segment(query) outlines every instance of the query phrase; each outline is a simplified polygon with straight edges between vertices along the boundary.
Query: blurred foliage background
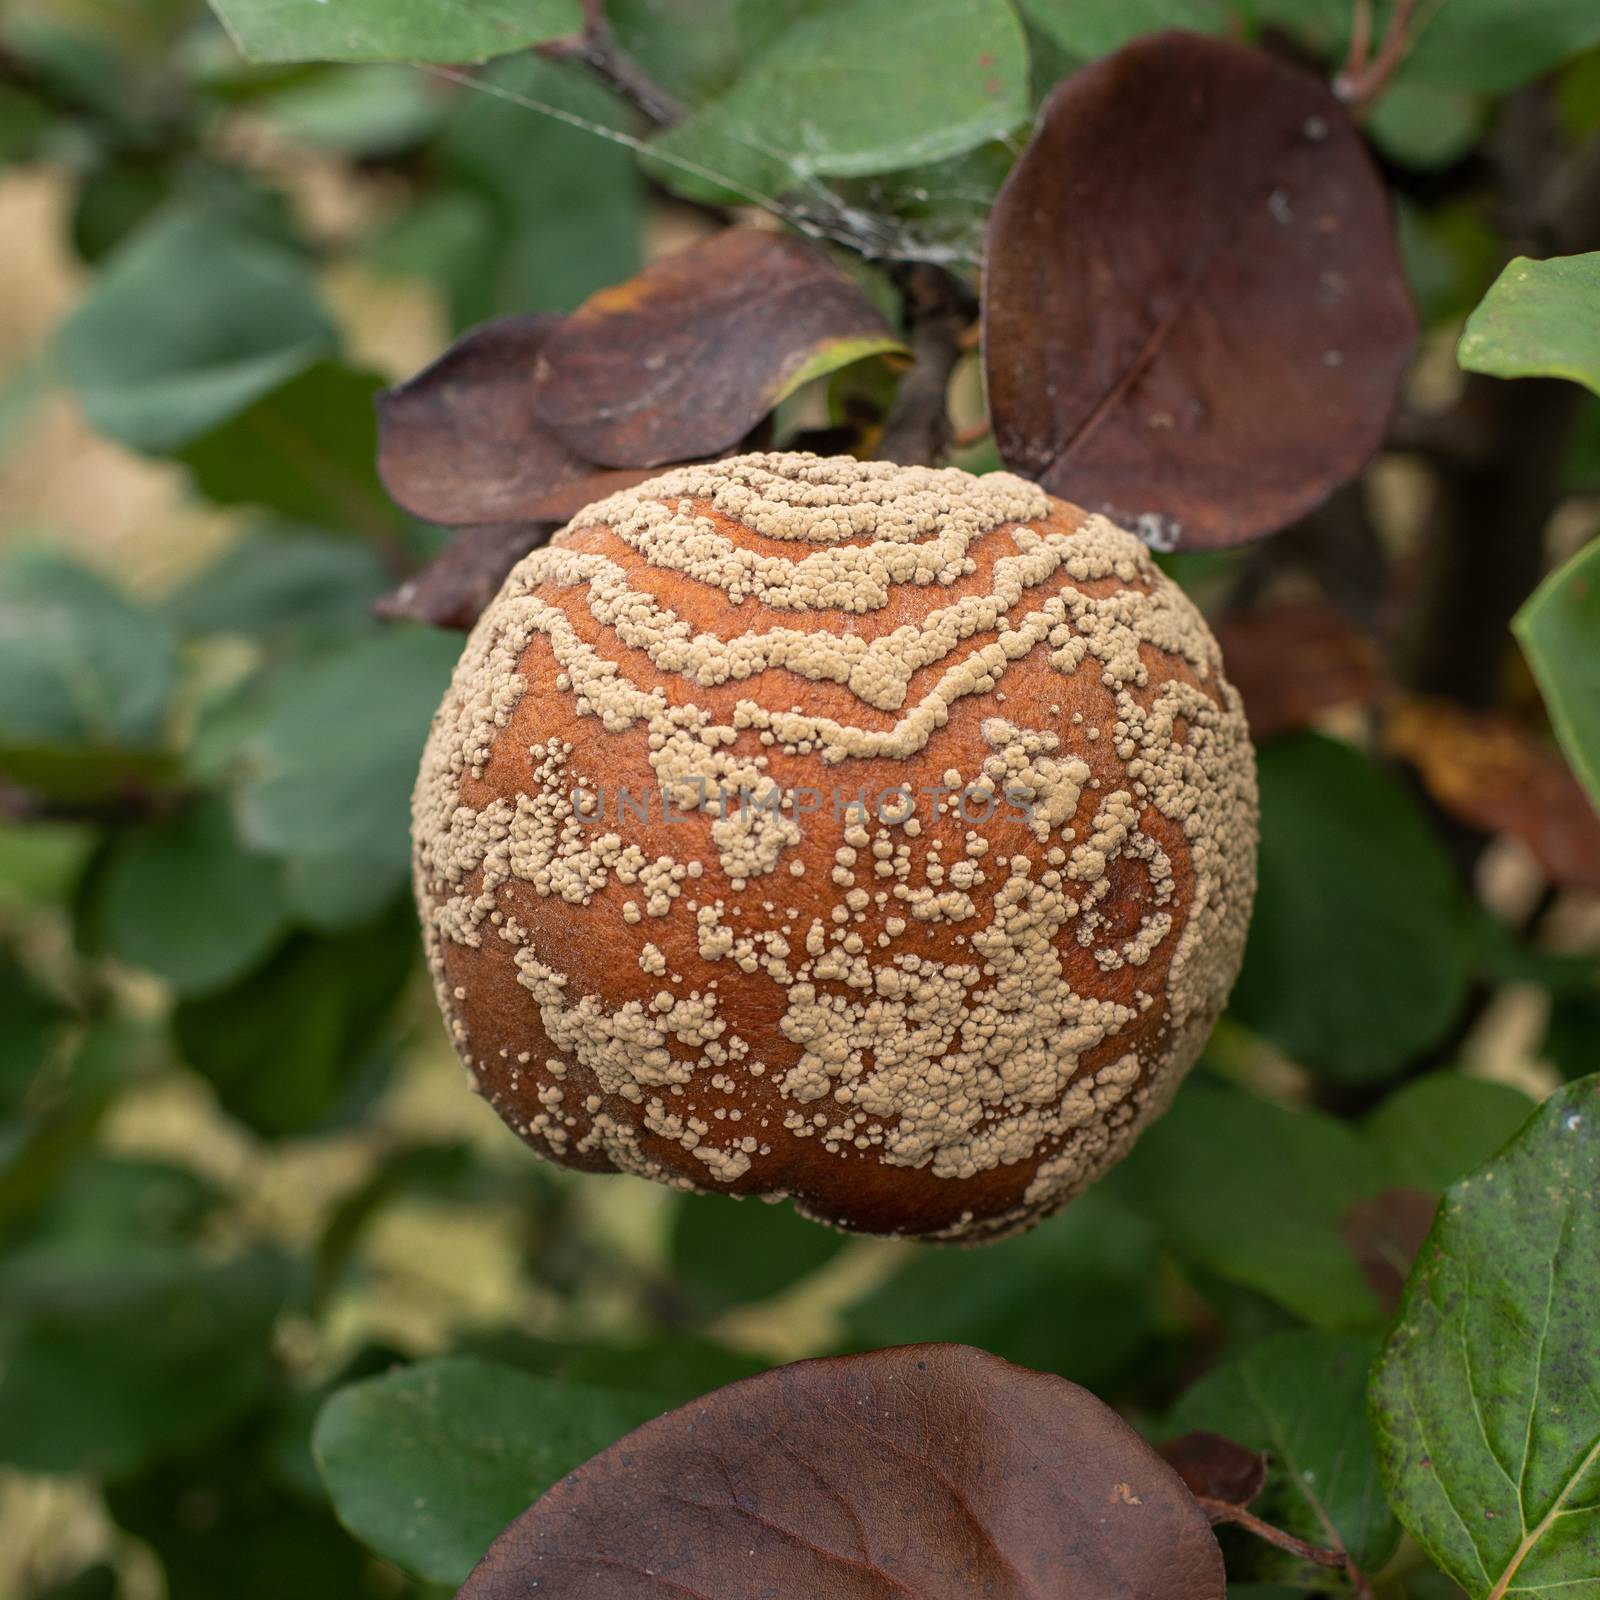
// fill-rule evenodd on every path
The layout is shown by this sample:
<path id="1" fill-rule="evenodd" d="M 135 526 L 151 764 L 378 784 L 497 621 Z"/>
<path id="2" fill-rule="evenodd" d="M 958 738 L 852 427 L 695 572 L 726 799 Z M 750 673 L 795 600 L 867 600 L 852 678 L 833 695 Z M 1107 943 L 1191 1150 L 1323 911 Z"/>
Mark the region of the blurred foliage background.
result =
<path id="1" fill-rule="evenodd" d="M 246 66 L 208 11 L 189 0 L 21 0 L 0 18 L 0 1471 L 0 1596 L 59 1600 L 442 1594 L 471 1552 L 355 1538 L 336 1520 L 309 1441 L 323 1398 L 347 1381 L 444 1354 L 460 1357 L 416 1403 L 413 1436 L 478 1451 L 485 1539 L 559 1471 L 646 1415 L 776 1360 L 927 1338 L 960 1339 L 1087 1384 L 1153 1431 L 1193 1425 L 1271 1436 L 1271 1395 L 1317 1401 L 1303 1450 L 1342 1463 L 1351 1505 L 1373 1500 L 1371 1462 L 1337 1433 L 1359 1401 L 1307 1377 L 1346 1355 L 1363 1374 L 1386 1315 L 1371 1210 L 1396 1185 L 1433 1194 L 1486 1158 L 1553 1087 L 1600 1064 L 1600 872 L 1593 814 L 1563 798 L 1564 857 L 1529 800 L 1492 826 L 1442 802 L 1416 725 L 1407 750 L 1372 678 L 1338 654 L 1263 750 L 1262 894 L 1244 980 L 1193 1084 L 1111 1180 L 1033 1235 L 974 1254 L 836 1237 L 776 1208 L 674 1196 L 629 1179 L 586 1179 L 537 1163 L 466 1089 L 424 982 L 407 887 L 406 801 L 424 729 L 459 649 L 459 635 L 374 621 L 368 608 L 444 540 L 394 509 L 375 480 L 370 399 L 476 321 L 508 311 L 564 310 L 716 223 L 625 149 L 520 104 L 531 99 L 622 126 L 627 113 L 577 70 L 521 55 L 488 69 L 489 94 L 408 66 Z M 1462 392 L 1453 341 L 1517 236 L 1487 153 L 1537 79 L 1556 137 L 1576 149 L 1600 130 L 1600 52 L 1576 25 L 1517 66 L 1492 32 L 1421 57 L 1373 117 L 1427 331 L 1411 403 L 1440 413 Z M 772 19 L 735 0 L 631 0 L 610 9 L 626 47 L 691 102 L 734 84 Z M 833 186 L 840 198 L 957 260 L 975 255 L 988 202 L 1027 126 L 1012 137 L 915 173 L 868 174 Z M 1245 550 L 1170 562 L 1203 603 L 1351 610 L 1349 562 L 1308 559 Z M 1405 632 L 1433 493 L 1428 461 L 1402 443 L 1375 463 L 1360 491 L 1378 538 L 1384 626 Z M 1542 556 L 1550 566 L 1600 530 L 1600 401 L 1562 414 Z M 1063 8 L 1024 5 L 1035 93 L 1140 29 L 1132 7 Z M 1283 2 L 1258 18 L 1328 60 L 1345 8 Z M 1550 764 L 1539 698 L 1525 666 L 1508 656 L 1493 684 L 1498 703 Z M 1288 1594 L 1329 1581 L 1270 1551 L 1239 1570 Z M 1395 1524 L 1380 1514 L 1350 1536 L 1376 1568 L 1395 1550 Z M 1401 1553 L 1386 1593 L 1448 1594 Z M 818 387 L 792 401 L 778 432 L 829 420 Z M 955 373 L 957 411 L 974 412 L 975 356 Z M 1311 1515 L 1279 1481 L 1276 1514 L 1292 1526 Z M 1475 722 L 1445 747 L 1478 750 Z"/>

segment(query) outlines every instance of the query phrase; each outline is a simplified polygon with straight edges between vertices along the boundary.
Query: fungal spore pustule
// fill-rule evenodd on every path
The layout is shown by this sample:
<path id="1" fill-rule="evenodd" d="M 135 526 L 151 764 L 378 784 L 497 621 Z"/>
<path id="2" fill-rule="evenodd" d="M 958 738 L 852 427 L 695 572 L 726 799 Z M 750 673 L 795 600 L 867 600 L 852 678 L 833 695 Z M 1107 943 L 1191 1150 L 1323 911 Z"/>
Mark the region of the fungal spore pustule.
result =
<path id="1" fill-rule="evenodd" d="M 431 963 L 456 1046 L 497 1112 L 542 1153 L 577 1168 L 636 1172 L 677 1186 L 791 1198 L 808 1216 L 860 1231 L 974 1240 L 1015 1231 L 1058 1209 L 1115 1161 L 1168 1102 L 1220 1012 L 1239 965 L 1254 886 L 1256 794 L 1248 730 L 1209 628 L 1136 538 L 1014 476 L 769 453 L 681 468 L 590 507 L 516 567 L 473 631 L 431 733 L 414 797 L 415 881 Z"/>

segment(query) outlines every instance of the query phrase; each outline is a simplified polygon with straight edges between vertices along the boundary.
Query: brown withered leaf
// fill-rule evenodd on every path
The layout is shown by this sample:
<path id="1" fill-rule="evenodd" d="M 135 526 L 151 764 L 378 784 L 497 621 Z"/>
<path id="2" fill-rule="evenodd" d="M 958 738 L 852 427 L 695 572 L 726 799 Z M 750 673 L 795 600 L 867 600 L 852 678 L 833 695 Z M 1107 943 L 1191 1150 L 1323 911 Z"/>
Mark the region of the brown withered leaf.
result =
<path id="1" fill-rule="evenodd" d="M 460 1592 L 461 1600 L 687 1600 L 751 1600 L 763 1596 L 827 1596 L 829 1600 L 971 1600 L 1223 1600 L 1222 1556 L 1206 1519 L 1177 1475 L 1117 1415 L 1085 1390 L 964 1346 L 923 1345 L 791 1365 L 733 1384 L 647 1424 L 563 1479 L 502 1534 Z"/>
<path id="2" fill-rule="evenodd" d="M 1229 1520 L 1235 1511 L 1246 1509 L 1262 1491 L 1267 1477 L 1267 1457 L 1220 1434 L 1196 1429 L 1157 1446 L 1161 1457 L 1174 1469 L 1213 1522 Z"/>
<path id="3" fill-rule="evenodd" d="M 1252 734 L 1258 742 L 1309 726 L 1326 712 L 1341 705 L 1372 705 L 1384 691 L 1385 677 L 1377 643 L 1351 625 L 1334 607 L 1319 599 L 1302 599 L 1226 614 L 1214 625 L 1229 678 L 1242 695 Z"/>
<path id="4" fill-rule="evenodd" d="M 1502 713 L 1471 710 L 1437 699 L 1410 696 L 1389 706 L 1382 737 L 1387 752 L 1409 763 L 1434 801 L 1457 820 L 1481 832 L 1511 834 L 1528 848 L 1553 883 L 1568 888 L 1600 888 L 1600 820 L 1578 780 L 1562 760 L 1514 719 Z"/>
<path id="5" fill-rule="evenodd" d="M 1437 1197 L 1412 1187 L 1392 1187 L 1369 1199 L 1357 1201 L 1340 1218 L 1340 1233 L 1387 1315 L 1396 1312 L 1412 1263 L 1432 1226 L 1438 1206 Z"/>
<path id="6" fill-rule="evenodd" d="M 517 522 L 553 516 L 545 501 L 560 485 L 595 473 L 595 465 L 570 451 L 540 420 L 534 409 L 534 375 L 538 352 L 561 319 L 556 315 L 504 316 L 469 331 L 415 377 L 378 395 L 378 470 L 387 491 L 406 510 L 427 521 L 449 525 Z"/>
<path id="7" fill-rule="evenodd" d="M 1065 79 L 1046 103 L 1033 138 L 1004 184 L 990 218 L 985 277 L 985 357 L 996 442 L 1006 464 L 1085 506 L 1106 511 L 1160 547 L 1207 548 L 1234 544 L 1282 528 L 1359 470 L 1377 448 L 1415 339 L 1416 322 L 1383 189 L 1351 120 L 1322 81 L 1259 51 L 1194 33 L 1151 34 Z"/>
<path id="8" fill-rule="evenodd" d="M 570 450 L 612 467 L 645 467 L 716 454 L 737 442 L 798 384 L 864 356 L 903 349 L 865 293 L 821 255 L 793 236 L 735 227 L 652 263 L 630 281 L 597 292 L 545 338 L 539 356 L 539 380 L 534 400 L 538 417 Z"/>
<path id="9" fill-rule="evenodd" d="M 548 540 L 557 525 L 552 521 L 491 524 L 458 529 L 448 546 L 423 569 L 373 604 L 373 613 L 387 620 L 414 620 L 449 629 L 469 630 L 504 582 L 505 577 L 523 556 Z"/>

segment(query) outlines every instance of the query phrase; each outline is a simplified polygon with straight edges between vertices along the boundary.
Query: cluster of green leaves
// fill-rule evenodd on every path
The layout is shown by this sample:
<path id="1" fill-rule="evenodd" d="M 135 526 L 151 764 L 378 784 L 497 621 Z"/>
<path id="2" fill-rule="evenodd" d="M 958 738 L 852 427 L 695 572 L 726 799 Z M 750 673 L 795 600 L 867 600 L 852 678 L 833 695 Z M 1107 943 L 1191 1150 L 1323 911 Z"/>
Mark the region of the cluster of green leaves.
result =
<path id="1" fill-rule="evenodd" d="M 172 1597 L 429 1593 L 461 1581 L 496 1532 L 562 1475 L 643 1420 L 789 1355 L 957 1340 L 1087 1385 L 1160 1437 L 1204 1427 L 1271 1454 L 1259 1515 L 1309 1542 L 1338 1543 L 1393 1596 L 1488 1595 L 1516 1557 L 1515 1592 L 1581 1597 L 1593 1571 L 1596 1145 L 1593 1073 L 1600 1001 L 1592 957 L 1557 956 L 1480 906 L 1428 804 L 1370 753 L 1311 731 L 1263 744 L 1261 890 L 1243 977 L 1205 1065 L 1121 1169 L 1067 1212 L 1021 1239 L 961 1254 L 849 1243 L 778 1208 L 674 1197 L 652 1249 L 646 1202 L 619 1232 L 590 1181 L 545 1172 L 501 1137 L 477 1146 L 395 1130 L 396 1066 L 441 1058 L 407 895 L 406 800 L 424 732 L 459 648 L 454 636 L 373 620 L 370 604 L 438 547 L 377 485 L 370 399 L 385 378 L 356 357 L 326 294 L 331 268 L 429 284 L 454 329 L 506 312 L 564 311 L 639 268 L 650 205 L 769 198 L 781 215 L 915 257 L 967 262 L 1039 99 L 1063 76 L 1157 26 L 1284 31 L 1330 67 L 1344 57 L 1351 7 L 1326 0 L 928 0 L 616 0 L 606 9 L 621 44 L 688 113 L 656 133 L 577 69 L 526 51 L 579 25 L 577 0 L 458 7 L 415 0 L 219 0 L 248 67 L 198 4 L 153 0 L 108 26 L 25 6 L 0 25 L 0 161 L 55 176 L 87 285 L 52 340 L 49 368 L 104 437 L 178 468 L 188 493 L 235 518 L 226 553 L 163 593 L 135 592 L 34 529 L 4 528 L 0 560 L 0 1389 L 0 1463 L 96 1485 L 111 1520 L 154 1552 Z M 1394 172 L 1408 267 L 1429 327 L 1449 335 L 1489 287 L 1503 253 L 1489 199 L 1463 183 L 1504 95 L 1555 69 L 1571 141 L 1600 129 L 1600 25 L 1591 0 L 1549 0 L 1508 28 L 1504 0 L 1449 0 L 1428 23 L 1368 128 Z M 409 1207 L 517 1219 L 510 1286 L 540 1338 L 455 1305 L 424 1333 L 361 1322 L 384 1220 Z M 1600 271 L 1593 256 L 1552 268 L 1515 262 L 1466 327 L 1464 366 L 1595 382 Z M 1600 546 L 1589 545 L 1528 601 L 1517 630 L 1572 768 L 1600 796 Z M 1456 1069 L 1461 1030 L 1492 992 L 1532 983 L 1549 997 L 1541 1059 L 1574 1081 L 1537 1112 L 1526 1094 Z M 251 1174 L 334 1150 L 360 1157 L 300 1228 L 278 1225 Z M 1344 1579 L 1229 1536 L 1240 1594 L 1321 1593 Z M 332 172 L 368 201 L 356 226 L 314 228 L 290 181 L 301 162 Z M 1406 1249 L 1394 1195 L 1449 1196 L 1397 1313 Z M 17 452 L 42 379 L 0 372 L 0 451 Z M 1600 400 L 1574 425 L 1564 493 L 1600 485 Z M 43 1567 L 30 1594 L 118 1594 L 121 1572 Z M 157 1157 L 138 1134 L 170 1102 L 192 1109 Z M 402 60 L 450 64 L 493 57 L 473 88 Z M 1233 556 L 1175 567 L 1203 595 Z"/>

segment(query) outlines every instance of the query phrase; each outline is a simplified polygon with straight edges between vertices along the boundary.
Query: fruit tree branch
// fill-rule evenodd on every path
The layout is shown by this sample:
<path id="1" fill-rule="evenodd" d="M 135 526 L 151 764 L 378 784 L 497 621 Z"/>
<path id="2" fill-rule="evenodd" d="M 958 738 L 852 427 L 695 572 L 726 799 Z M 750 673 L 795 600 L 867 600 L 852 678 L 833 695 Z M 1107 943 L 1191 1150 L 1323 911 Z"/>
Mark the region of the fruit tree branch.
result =
<path id="1" fill-rule="evenodd" d="M 903 464 L 936 464 L 945 457 L 953 440 L 948 407 L 948 383 L 965 347 L 964 336 L 976 313 L 969 290 L 949 272 L 937 266 L 915 263 L 897 274 L 906 307 L 907 337 L 916 363 L 902 380 L 874 455 Z"/>

